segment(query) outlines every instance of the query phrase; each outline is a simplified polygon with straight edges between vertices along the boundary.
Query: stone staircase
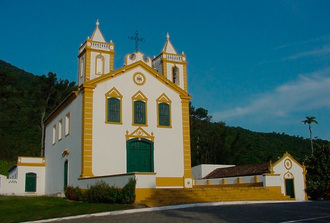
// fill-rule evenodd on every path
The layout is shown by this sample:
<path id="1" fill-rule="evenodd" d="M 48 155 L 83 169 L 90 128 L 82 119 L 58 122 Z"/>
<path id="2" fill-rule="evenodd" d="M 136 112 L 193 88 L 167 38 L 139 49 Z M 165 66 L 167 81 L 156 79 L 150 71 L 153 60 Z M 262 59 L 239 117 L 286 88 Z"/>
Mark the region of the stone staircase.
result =
<path id="1" fill-rule="evenodd" d="M 269 201 L 274 200 L 291 200 L 290 196 L 284 196 L 281 192 L 280 187 L 251 187 L 233 186 L 229 187 L 213 186 L 202 186 L 189 189 L 156 189 L 155 193 L 148 198 L 140 202 L 150 207 L 192 203 L 216 202 L 223 201 L 260 201 L 265 200 Z"/>

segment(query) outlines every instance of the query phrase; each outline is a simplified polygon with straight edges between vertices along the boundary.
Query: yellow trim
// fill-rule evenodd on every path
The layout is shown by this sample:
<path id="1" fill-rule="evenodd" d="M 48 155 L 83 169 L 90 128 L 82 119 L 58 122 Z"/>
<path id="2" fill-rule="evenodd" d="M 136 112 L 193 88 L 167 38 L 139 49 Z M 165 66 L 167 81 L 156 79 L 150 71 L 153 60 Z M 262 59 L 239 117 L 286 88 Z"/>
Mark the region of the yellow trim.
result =
<path id="1" fill-rule="evenodd" d="M 92 134 L 89 132 L 93 130 L 93 91 L 95 87 L 94 85 L 89 85 L 85 83 L 84 84 L 82 88 L 83 98 L 83 103 L 82 124 L 82 167 L 81 178 L 89 177 L 94 176 L 92 172 Z"/>
<path id="2" fill-rule="evenodd" d="M 91 84 L 96 84 L 96 85 L 103 82 L 116 77 L 119 75 L 121 75 L 130 70 L 140 66 L 142 68 L 147 72 L 154 76 L 157 79 L 167 86 L 171 88 L 172 90 L 176 92 L 181 96 L 182 96 L 186 97 L 190 99 L 191 97 L 188 93 L 177 85 L 171 82 L 165 77 L 159 73 L 154 69 L 143 62 L 142 61 L 138 61 L 136 62 L 125 66 L 119 69 L 109 73 L 101 76 L 94 79 L 89 82 Z"/>
<path id="3" fill-rule="evenodd" d="M 148 98 L 139 90 L 137 93 L 132 96 L 132 125 L 135 126 L 148 126 L 148 106 L 147 104 Z M 138 124 L 134 123 L 135 118 L 134 120 L 135 111 L 134 102 L 139 100 L 140 101 L 144 101 L 145 103 L 145 124 Z"/>
<path id="4" fill-rule="evenodd" d="M 184 185 L 184 179 L 181 177 L 156 177 L 156 187 L 173 187 L 178 186 L 183 187 Z"/>
<path id="5" fill-rule="evenodd" d="M 224 178 L 223 177 L 222 182 L 223 185 L 226 184 L 226 179 Z"/>
<path id="6" fill-rule="evenodd" d="M 183 74 L 184 88 L 185 91 L 188 91 L 187 80 L 187 66 L 186 68 L 187 64 L 186 61 L 183 65 Z"/>
<path id="7" fill-rule="evenodd" d="M 123 97 L 115 87 L 112 88 L 112 89 L 108 91 L 105 95 L 105 123 L 110 124 L 122 124 L 122 99 Z M 108 103 L 107 99 L 112 97 L 114 98 L 118 98 L 120 101 L 120 121 L 118 122 L 110 122 L 107 120 L 108 108 Z"/>
<path id="8" fill-rule="evenodd" d="M 275 166 L 281 162 L 283 160 L 288 157 L 289 158 L 295 163 L 302 168 L 304 167 L 297 161 L 287 152 L 282 156 L 282 157 L 273 164 L 273 166 Z"/>
<path id="9" fill-rule="evenodd" d="M 174 62 L 171 68 L 171 81 L 174 83 L 178 85 L 180 85 L 181 78 L 180 77 L 180 70 Z M 177 83 L 173 82 L 174 68 L 177 68 L 178 74 L 176 75 L 179 75 L 175 78 L 179 79 L 177 81 Z"/>
<path id="10" fill-rule="evenodd" d="M 287 193 L 286 181 L 284 180 L 293 180 L 293 187 L 294 197 L 296 200 L 296 193 L 295 182 L 295 178 L 293 174 L 289 171 L 287 171 L 283 176 L 284 183 L 285 195 L 288 196 L 289 196 Z M 287 174 L 291 175 L 293 177 L 286 177 Z"/>
<path id="11" fill-rule="evenodd" d="M 307 173 L 305 165 L 303 165 L 303 173 L 302 171 L 303 175 L 304 187 L 305 199 L 307 202 L 308 198 L 307 192 L 306 188 L 307 190 L 306 179 L 306 175 Z"/>
<path id="12" fill-rule="evenodd" d="M 256 184 L 259 180 L 258 176 L 254 176 L 254 181 Z"/>
<path id="13" fill-rule="evenodd" d="M 17 166 L 32 166 L 39 167 L 46 166 L 46 161 L 45 157 L 28 157 L 20 156 L 19 158 L 18 156 Z M 42 158 L 42 163 L 29 163 L 21 162 L 21 158 Z"/>
<path id="14" fill-rule="evenodd" d="M 139 85 L 143 85 L 145 83 L 146 79 L 146 77 L 140 72 L 136 72 L 133 76 L 133 80 L 135 84 Z M 142 82 L 138 82 L 139 80 L 139 78 L 142 78 Z M 136 77 L 138 75 L 142 76 L 140 77 Z"/>
<path id="15" fill-rule="evenodd" d="M 89 43 L 93 42 L 91 40 L 87 40 L 86 43 L 85 60 L 85 72 L 84 81 L 85 83 L 90 80 L 91 62 L 91 54 L 90 50 L 91 51 L 88 46 L 88 42 Z"/>
<path id="16" fill-rule="evenodd" d="M 104 56 L 100 53 L 99 54 L 95 56 L 95 73 L 96 77 L 98 75 L 103 75 L 105 72 L 105 60 Z M 97 73 L 97 69 L 98 65 L 97 61 L 99 57 L 100 58 L 102 62 L 102 71 L 101 73 Z"/>
<path id="17" fill-rule="evenodd" d="M 151 134 L 147 133 L 144 129 L 141 128 L 143 127 L 139 127 L 135 130 L 130 134 L 129 135 L 129 131 L 126 131 L 126 141 L 127 141 L 132 138 L 141 138 L 150 139 L 153 143 L 154 141 L 154 134 L 152 131 Z"/>
<path id="18" fill-rule="evenodd" d="M 192 178 L 191 169 L 191 161 L 190 142 L 190 132 L 189 113 L 189 97 L 181 97 L 182 109 L 182 119 L 183 139 L 183 143 L 184 171 L 184 178 Z"/>
<path id="19" fill-rule="evenodd" d="M 62 157 L 66 157 L 65 156 L 70 154 L 70 151 L 66 149 L 62 152 Z"/>
<path id="20" fill-rule="evenodd" d="M 171 113 L 172 108 L 171 104 L 172 102 L 167 96 L 164 92 L 163 94 L 156 99 L 157 105 L 156 104 L 157 110 L 157 127 L 162 128 L 172 128 L 172 111 Z M 159 124 L 159 103 L 165 103 L 169 104 L 169 116 L 170 122 L 169 126 L 163 126 Z"/>
<path id="21" fill-rule="evenodd" d="M 18 166 L 30 166 L 41 167 L 47 165 L 44 163 L 18 163 Z"/>
<path id="22" fill-rule="evenodd" d="M 241 179 L 242 181 L 241 177 L 237 177 L 237 184 L 241 184 Z"/>

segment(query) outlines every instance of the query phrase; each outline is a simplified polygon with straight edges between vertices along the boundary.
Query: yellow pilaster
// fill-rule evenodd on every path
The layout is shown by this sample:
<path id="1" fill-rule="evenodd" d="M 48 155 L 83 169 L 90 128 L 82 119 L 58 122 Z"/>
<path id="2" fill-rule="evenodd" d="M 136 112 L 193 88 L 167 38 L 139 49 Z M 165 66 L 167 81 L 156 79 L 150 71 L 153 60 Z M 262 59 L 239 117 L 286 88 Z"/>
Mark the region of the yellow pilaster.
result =
<path id="1" fill-rule="evenodd" d="M 182 107 L 182 117 L 183 137 L 183 144 L 184 164 L 184 178 L 192 178 L 191 169 L 191 160 L 190 141 L 190 132 L 189 113 L 189 102 L 190 96 L 186 97 L 181 97 Z"/>
<path id="2" fill-rule="evenodd" d="M 81 178 L 90 177 L 94 176 L 92 172 L 92 144 L 93 122 L 93 91 L 95 86 L 89 86 L 85 84 L 84 84 L 82 89 L 83 99 L 83 103 L 82 108 L 83 106 L 82 127 L 82 167 Z"/>

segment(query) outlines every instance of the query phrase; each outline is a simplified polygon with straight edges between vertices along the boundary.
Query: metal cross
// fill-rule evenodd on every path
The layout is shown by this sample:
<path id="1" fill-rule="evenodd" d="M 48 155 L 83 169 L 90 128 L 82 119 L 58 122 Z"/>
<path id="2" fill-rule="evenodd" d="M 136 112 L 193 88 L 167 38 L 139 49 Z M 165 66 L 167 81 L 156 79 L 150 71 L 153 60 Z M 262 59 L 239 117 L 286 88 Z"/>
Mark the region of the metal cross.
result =
<path id="1" fill-rule="evenodd" d="M 143 42 L 146 40 L 143 38 L 139 38 L 138 35 L 139 34 L 137 30 L 136 30 L 134 38 L 133 36 L 129 36 L 128 39 L 133 40 L 135 40 L 135 49 L 137 53 L 138 51 L 138 42 L 141 41 L 139 42 Z"/>

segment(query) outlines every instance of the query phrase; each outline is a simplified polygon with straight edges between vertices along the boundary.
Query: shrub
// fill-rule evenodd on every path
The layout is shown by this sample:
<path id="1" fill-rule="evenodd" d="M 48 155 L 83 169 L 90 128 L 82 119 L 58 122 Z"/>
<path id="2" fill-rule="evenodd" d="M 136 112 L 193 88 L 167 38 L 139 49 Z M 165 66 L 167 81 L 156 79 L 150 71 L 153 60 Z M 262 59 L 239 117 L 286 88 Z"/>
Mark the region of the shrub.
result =
<path id="1" fill-rule="evenodd" d="M 83 200 L 83 193 L 81 189 L 79 187 L 67 186 L 65 189 L 65 195 L 67 199 L 72 200 L 78 201 Z"/>
<path id="2" fill-rule="evenodd" d="M 79 201 L 86 201 L 92 203 L 119 203 L 130 204 L 135 201 L 135 193 L 136 179 L 130 178 L 129 182 L 121 189 L 117 188 L 113 186 L 109 186 L 106 182 L 102 181 L 97 182 L 95 185 L 91 186 L 88 190 L 84 191 L 78 187 L 69 186 L 65 188 L 65 195 L 67 199 Z"/>
<path id="3" fill-rule="evenodd" d="M 86 198 L 88 202 L 93 203 L 117 203 L 119 195 L 119 189 L 109 185 L 103 181 L 99 181 L 101 182 L 98 182 L 94 185 L 90 187 L 90 188 L 86 193 Z"/>
<path id="4" fill-rule="evenodd" d="M 132 178 L 130 178 L 129 181 L 120 192 L 120 199 L 121 203 L 128 204 L 134 203 L 136 195 L 135 194 L 136 179 Z"/>

